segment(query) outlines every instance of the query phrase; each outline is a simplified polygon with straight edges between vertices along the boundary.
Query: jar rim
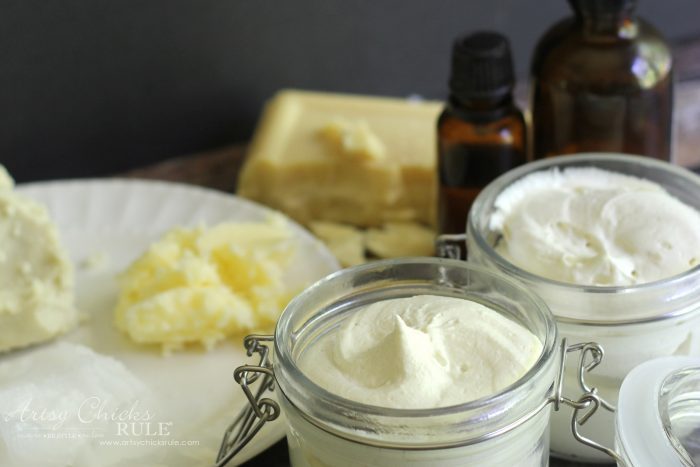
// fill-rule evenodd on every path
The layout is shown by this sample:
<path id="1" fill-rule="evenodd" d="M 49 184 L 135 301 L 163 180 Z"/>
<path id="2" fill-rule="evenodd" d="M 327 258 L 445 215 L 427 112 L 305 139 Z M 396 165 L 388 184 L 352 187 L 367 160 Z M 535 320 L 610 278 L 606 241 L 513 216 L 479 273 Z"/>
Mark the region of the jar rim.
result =
<path id="1" fill-rule="evenodd" d="M 318 281 L 293 299 L 285 309 L 276 325 L 274 342 L 275 364 L 284 369 L 285 377 L 304 388 L 303 398 L 323 401 L 336 408 L 340 412 L 349 411 L 366 415 L 405 420 L 419 420 L 444 416 L 449 416 L 494 406 L 507 400 L 509 396 L 523 392 L 527 383 L 547 371 L 558 351 L 556 322 L 546 303 L 522 284 L 500 273 L 462 261 L 426 257 L 424 258 L 407 258 L 379 261 L 338 271 Z M 521 292 L 530 300 L 527 310 L 535 315 L 544 329 L 542 350 L 536 361 L 528 371 L 512 384 L 496 393 L 485 397 L 459 404 L 442 407 L 421 409 L 405 409 L 382 407 L 358 402 L 336 395 L 313 382 L 298 366 L 292 352 L 297 337 L 292 326 L 292 318 L 295 313 L 304 312 L 305 305 L 319 291 L 354 275 L 363 273 L 368 274 L 385 269 L 407 267 L 413 265 L 423 265 L 450 268 L 461 268 L 487 276 Z M 280 380 L 280 374 L 275 370 L 275 376 L 278 386 L 284 395 L 298 408 L 299 404 L 285 389 L 285 382 Z"/>
<path id="2" fill-rule="evenodd" d="M 467 237 L 471 236 L 480 248 L 497 266 L 505 274 L 526 282 L 536 282 L 561 291 L 582 292 L 597 295 L 628 294 L 670 288 L 690 279 L 700 280 L 700 265 L 675 275 L 655 281 L 629 286 L 602 286 L 582 285 L 550 279 L 530 272 L 512 263 L 496 252 L 476 223 L 478 217 L 475 213 L 479 213 L 484 210 L 488 198 L 496 196 L 512 183 L 532 173 L 560 166 L 593 165 L 597 162 L 616 162 L 639 165 L 671 174 L 697 186 L 700 192 L 700 177 L 687 169 L 648 157 L 635 155 L 616 153 L 580 153 L 553 157 L 525 164 L 498 177 L 483 189 L 475 200 L 466 222 Z M 694 310 L 700 312 L 700 307 L 695 309 L 683 307 L 675 311 L 653 316 L 618 320 L 600 320 L 582 319 L 556 315 L 557 322 L 597 326 L 623 326 L 656 322 L 687 315 Z"/>

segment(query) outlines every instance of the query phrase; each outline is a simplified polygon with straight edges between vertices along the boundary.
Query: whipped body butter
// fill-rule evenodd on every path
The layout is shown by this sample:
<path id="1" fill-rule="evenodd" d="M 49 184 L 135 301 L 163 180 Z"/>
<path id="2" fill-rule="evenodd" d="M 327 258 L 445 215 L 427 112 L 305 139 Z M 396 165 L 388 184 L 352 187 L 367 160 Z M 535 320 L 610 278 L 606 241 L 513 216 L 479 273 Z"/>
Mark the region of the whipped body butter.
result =
<path id="1" fill-rule="evenodd" d="M 466 299 L 429 295 L 378 301 L 360 308 L 335 331 L 327 334 L 301 357 L 300 368 L 310 379 L 325 389 L 347 399 L 371 405 L 401 409 L 421 409 L 452 406 L 496 394 L 522 377 L 534 364 L 542 350 L 542 344 L 530 331 L 483 305 Z"/>
<path id="2" fill-rule="evenodd" d="M 570 343 L 596 341 L 606 350 L 603 362 L 587 380 L 608 403 L 616 404 L 622 379 L 636 366 L 655 357 L 700 354 L 700 176 L 670 164 L 634 156 L 587 154 L 553 158 L 526 165 L 502 176 L 487 187 L 474 204 L 467 223 L 467 245 L 470 262 L 489 266 L 517 279 L 546 302 L 556 317 L 559 330 Z M 609 463 L 610 458 L 575 441 L 569 430 L 571 412 L 567 408 L 553 415 L 552 451 L 556 456 Z M 583 434 L 609 447 L 614 445 L 613 414 L 602 409 L 582 427 Z M 577 383 L 575 372 L 570 367 L 564 382 L 564 392 L 575 390 Z"/>
<path id="3" fill-rule="evenodd" d="M 548 464 L 550 403 L 557 378 L 561 355 L 554 318 L 543 302 L 515 281 L 464 262 L 431 258 L 411 258 L 381 261 L 340 271 L 318 282 L 292 300 L 278 322 L 274 336 L 272 365 L 278 402 L 286 420 L 291 463 L 294 467 L 417 466 L 544 466 Z"/>

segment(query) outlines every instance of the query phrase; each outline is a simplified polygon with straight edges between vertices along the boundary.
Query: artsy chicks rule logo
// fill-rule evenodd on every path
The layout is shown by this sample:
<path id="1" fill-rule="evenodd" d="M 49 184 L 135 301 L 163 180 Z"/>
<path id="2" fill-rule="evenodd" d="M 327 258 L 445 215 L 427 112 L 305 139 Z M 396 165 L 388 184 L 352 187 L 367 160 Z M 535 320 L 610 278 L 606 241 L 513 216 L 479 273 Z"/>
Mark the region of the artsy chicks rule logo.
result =
<path id="1" fill-rule="evenodd" d="M 79 401 L 63 405 L 59 408 L 30 397 L 25 399 L 13 409 L 5 412 L 1 416 L 5 426 L 5 434 L 8 430 L 18 436 L 44 433 L 48 431 L 74 433 L 89 433 L 91 437 L 118 436 L 130 437 L 159 436 L 170 436 L 173 422 L 165 420 L 158 420 L 155 411 L 138 399 L 126 404 L 116 404 L 109 400 L 96 396 L 91 396 Z"/>

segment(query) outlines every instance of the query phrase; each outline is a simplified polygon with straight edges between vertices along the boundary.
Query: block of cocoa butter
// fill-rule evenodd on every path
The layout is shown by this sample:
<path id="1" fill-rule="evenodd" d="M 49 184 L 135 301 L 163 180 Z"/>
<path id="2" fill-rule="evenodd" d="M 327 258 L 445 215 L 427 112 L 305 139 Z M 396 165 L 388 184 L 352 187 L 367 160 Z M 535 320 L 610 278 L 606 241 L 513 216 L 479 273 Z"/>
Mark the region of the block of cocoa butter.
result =
<path id="1" fill-rule="evenodd" d="M 239 182 L 239 194 L 283 212 L 305 225 L 313 221 L 331 221 L 359 227 L 378 227 L 390 222 L 415 222 L 430 226 L 435 224 L 436 192 L 436 121 L 443 105 L 439 102 L 289 90 L 284 90 L 275 95 L 267 104 L 257 127 Z"/>

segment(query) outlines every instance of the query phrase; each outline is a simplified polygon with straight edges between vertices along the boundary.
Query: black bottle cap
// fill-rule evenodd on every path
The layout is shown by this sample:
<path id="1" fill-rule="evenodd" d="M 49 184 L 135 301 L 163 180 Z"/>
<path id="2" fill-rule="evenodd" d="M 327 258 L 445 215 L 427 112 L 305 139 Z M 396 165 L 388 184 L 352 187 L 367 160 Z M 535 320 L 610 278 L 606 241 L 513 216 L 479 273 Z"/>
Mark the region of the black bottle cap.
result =
<path id="1" fill-rule="evenodd" d="M 514 82 L 514 74 L 510 46 L 507 38 L 497 32 L 478 32 L 456 40 L 453 46 L 451 75 L 449 85 L 452 95 L 459 100 L 482 99 L 490 99 L 503 97 L 511 92 Z"/>

